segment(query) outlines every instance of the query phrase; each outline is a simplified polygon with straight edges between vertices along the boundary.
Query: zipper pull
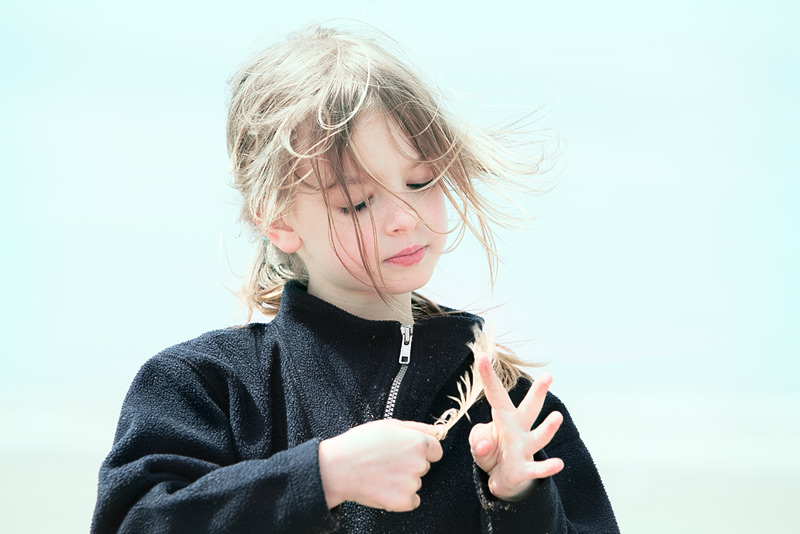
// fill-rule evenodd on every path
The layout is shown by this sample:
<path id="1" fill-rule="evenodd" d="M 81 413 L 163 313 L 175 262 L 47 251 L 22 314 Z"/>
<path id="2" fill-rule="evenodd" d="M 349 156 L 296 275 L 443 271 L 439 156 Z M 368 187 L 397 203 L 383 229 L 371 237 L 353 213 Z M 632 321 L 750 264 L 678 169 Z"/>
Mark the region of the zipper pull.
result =
<path id="1" fill-rule="evenodd" d="M 411 345 L 413 334 L 413 326 L 407 325 L 401 325 L 402 341 L 399 360 L 399 363 L 405 365 L 410 364 Z"/>
<path id="2" fill-rule="evenodd" d="M 413 326 L 409 325 L 401 325 L 401 332 L 402 336 L 399 361 L 401 365 L 391 385 L 384 414 L 384 418 L 391 418 L 393 415 L 399 389 L 401 383 L 407 371 L 410 360 L 412 336 L 413 336 Z"/>

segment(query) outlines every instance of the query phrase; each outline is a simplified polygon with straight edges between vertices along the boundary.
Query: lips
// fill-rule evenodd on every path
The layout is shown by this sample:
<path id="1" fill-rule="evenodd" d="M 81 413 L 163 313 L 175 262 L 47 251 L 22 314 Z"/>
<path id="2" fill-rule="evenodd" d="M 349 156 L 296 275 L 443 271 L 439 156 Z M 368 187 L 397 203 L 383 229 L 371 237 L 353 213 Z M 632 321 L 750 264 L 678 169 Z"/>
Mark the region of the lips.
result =
<path id="1" fill-rule="evenodd" d="M 410 266 L 420 262 L 425 256 L 427 252 L 427 246 L 414 246 L 405 249 L 384 261 L 388 263 L 400 266 Z"/>

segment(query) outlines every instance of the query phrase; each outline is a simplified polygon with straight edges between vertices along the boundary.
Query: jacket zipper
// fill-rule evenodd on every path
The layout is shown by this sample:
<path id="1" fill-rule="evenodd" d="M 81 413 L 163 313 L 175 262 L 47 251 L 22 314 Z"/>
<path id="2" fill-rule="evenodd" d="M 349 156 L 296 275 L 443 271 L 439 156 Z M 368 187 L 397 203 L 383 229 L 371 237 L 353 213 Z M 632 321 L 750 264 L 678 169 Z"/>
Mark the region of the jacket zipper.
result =
<path id="1" fill-rule="evenodd" d="M 401 341 L 399 361 L 400 368 L 392 383 L 387 401 L 384 414 L 384 418 L 391 418 L 393 414 L 400 386 L 410 362 L 411 346 L 413 335 L 413 326 L 409 325 L 401 325 L 400 327 L 402 336 Z"/>

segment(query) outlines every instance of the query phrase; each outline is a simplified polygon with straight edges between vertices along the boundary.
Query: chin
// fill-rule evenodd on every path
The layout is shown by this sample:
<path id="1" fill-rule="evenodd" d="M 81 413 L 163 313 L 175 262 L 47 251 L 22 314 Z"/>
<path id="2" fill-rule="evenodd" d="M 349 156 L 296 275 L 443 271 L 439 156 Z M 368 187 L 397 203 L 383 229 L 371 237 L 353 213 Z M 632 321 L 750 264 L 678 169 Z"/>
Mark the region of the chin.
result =
<path id="1" fill-rule="evenodd" d="M 420 275 L 406 278 L 402 280 L 387 280 L 384 289 L 385 293 L 392 295 L 399 295 L 409 293 L 421 289 L 428 283 L 432 276 L 432 273 L 426 273 Z"/>

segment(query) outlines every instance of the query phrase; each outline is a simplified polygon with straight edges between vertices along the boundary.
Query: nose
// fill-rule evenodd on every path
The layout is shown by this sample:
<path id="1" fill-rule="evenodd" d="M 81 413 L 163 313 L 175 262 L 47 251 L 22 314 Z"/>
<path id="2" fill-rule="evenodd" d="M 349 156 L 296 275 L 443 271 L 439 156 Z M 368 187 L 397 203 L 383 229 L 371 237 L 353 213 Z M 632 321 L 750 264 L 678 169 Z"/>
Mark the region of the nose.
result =
<path id="1" fill-rule="evenodd" d="M 419 221 L 411 206 L 400 200 L 392 198 L 389 202 L 390 207 L 385 222 L 384 226 L 387 234 L 392 235 L 400 235 L 408 233 L 415 228 Z"/>

